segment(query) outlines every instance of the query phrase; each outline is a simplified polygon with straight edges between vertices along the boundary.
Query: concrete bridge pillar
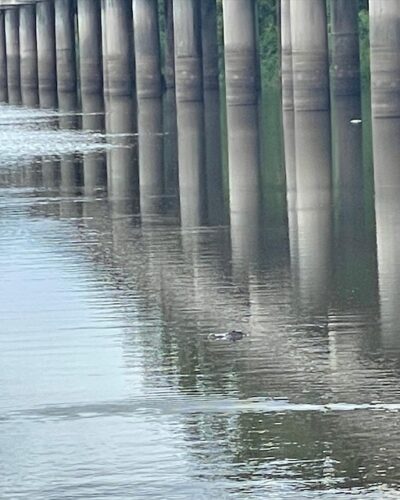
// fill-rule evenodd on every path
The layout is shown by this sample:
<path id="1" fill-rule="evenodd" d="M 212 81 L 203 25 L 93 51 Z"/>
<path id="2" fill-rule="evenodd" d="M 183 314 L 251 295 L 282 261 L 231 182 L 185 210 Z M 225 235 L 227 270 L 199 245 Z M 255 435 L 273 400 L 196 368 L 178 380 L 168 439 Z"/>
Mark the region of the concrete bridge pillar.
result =
<path id="1" fill-rule="evenodd" d="M 21 90 L 20 67 L 20 54 L 19 31 L 19 9 L 7 9 L 5 13 L 5 25 L 6 43 L 7 65 L 8 100 L 10 104 L 21 104 Z"/>
<path id="2" fill-rule="evenodd" d="M 178 140 L 179 181 L 182 225 L 199 225 L 204 220 L 205 210 L 204 202 L 205 188 L 205 176 L 204 169 L 205 161 L 203 83 L 201 34 L 200 19 L 200 3 L 196 0 L 173 0 L 175 50 L 175 66 L 177 113 Z"/>
<path id="3" fill-rule="evenodd" d="M 100 0 L 78 0 L 77 6 L 78 10 L 79 55 L 80 83 L 81 98 L 83 117 L 83 128 L 93 130 L 102 128 L 103 122 L 102 112 L 104 111 L 103 82 L 102 65 L 102 55 L 101 46 L 102 42 L 101 25 L 101 4 Z"/>
<path id="4" fill-rule="evenodd" d="M 102 51 L 101 0 L 77 0 L 79 48 L 80 89 L 82 110 L 82 128 L 86 130 L 101 130 L 104 126 L 104 107 L 103 84 Z M 83 163 L 84 191 L 86 195 L 94 195 L 98 188 L 104 187 L 106 180 L 106 168 L 105 155 L 101 153 L 88 153 L 84 156 Z"/>
<path id="5" fill-rule="evenodd" d="M 6 48 L 5 25 L 5 12 L 1 10 L 0 15 L 0 102 L 7 102 L 8 97 L 7 82 L 7 61 Z"/>
<path id="6" fill-rule="evenodd" d="M 400 35 L 399 27 L 400 23 L 400 2 L 396 0 L 370 0 L 370 35 L 371 57 L 371 89 L 373 128 L 374 162 L 375 191 L 388 188 L 400 189 L 400 171 L 398 160 L 400 153 L 400 110 Z"/>
<path id="7" fill-rule="evenodd" d="M 140 189 L 140 199 L 141 213 L 147 213 L 155 211 L 159 208 L 161 196 L 163 192 L 163 120 L 162 97 L 161 69 L 159 31 L 158 20 L 158 0 L 133 0 L 134 35 L 135 47 L 136 79 L 138 114 L 139 179 Z"/>
<path id="8" fill-rule="evenodd" d="M 59 108 L 63 111 L 69 111 L 76 110 L 77 104 L 77 79 L 75 49 L 75 14 L 74 3 L 69 0 L 55 0 L 55 22 L 56 44 L 57 91 Z"/>
<path id="9" fill-rule="evenodd" d="M 330 0 L 331 16 L 331 39 L 332 53 L 331 74 L 332 90 L 335 95 L 360 95 L 360 67 L 359 44 L 358 21 L 358 0 Z"/>
<path id="10" fill-rule="evenodd" d="M 258 106 L 259 74 L 257 56 L 255 0 L 223 0 L 226 91 L 228 142 L 229 181 L 231 224 L 246 224 L 249 218 L 247 214 L 257 214 L 259 202 L 259 162 L 260 158 L 259 139 Z"/>
<path id="11" fill-rule="evenodd" d="M 178 189 L 178 165 L 177 142 L 177 127 L 176 104 L 175 81 L 174 31 L 173 14 L 173 0 L 164 0 L 165 30 L 164 61 L 163 74 L 166 89 L 164 103 L 164 161 L 165 183 L 165 190 L 167 194 L 177 195 Z"/>
<path id="12" fill-rule="evenodd" d="M 38 63 L 39 99 L 40 107 L 45 108 L 53 108 L 57 106 L 57 89 L 55 41 L 55 28 L 54 5 L 52 1 L 42 1 L 36 4 L 36 19 L 37 41 Z"/>
<path id="13" fill-rule="evenodd" d="M 293 71 L 292 48 L 291 25 L 290 0 L 281 0 L 281 61 L 282 83 L 283 132 L 284 138 L 285 167 L 288 208 L 290 211 L 295 205 L 296 179 L 295 142 L 294 131 L 294 108 L 293 85 Z"/>
<path id="14" fill-rule="evenodd" d="M 399 28 L 400 22 L 400 3 L 396 0 L 370 0 L 371 91 L 372 105 L 373 154 L 374 164 L 376 233 L 377 241 L 377 256 L 379 275 L 379 287 L 381 302 L 381 318 L 383 342 L 386 348 L 399 347 L 398 336 L 393 335 L 397 328 L 399 317 L 398 299 L 399 295 L 400 273 L 398 264 L 400 236 L 400 170 L 399 166 L 400 148 L 400 38 Z"/>
<path id="15" fill-rule="evenodd" d="M 290 2 L 291 28 L 293 59 L 295 127 L 296 187 L 297 194 L 296 201 L 298 209 L 318 208 L 322 205 L 330 207 L 331 185 L 331 138 L 330 115 L 330 99 L 328 65 L 327 21 L 325 0 L 298 0 Z"/>
<path id="16" fill-rule="evenodd" d="M 38 57 L 37 50 L 36 27 L 36 9 L 35 5 L 26 5 L 20 7 L 20 28 L 19 35 L 20 39 L 21 75 L 21 82 L 22 104 L 29 106 L 36 106 L 39 104 L 38 83 Z"/>
<path id="17" fill-rule="evenodd" d="M 136 130 L 136 102 L 134 79 L 133 27 L 132 4 L 131 0 L 102 0 L 103 52 L 104 88 L 106 119 L 106 129 L 115 147 L 108 153 L 107 170 L 110 197 L 115 198 L 129 198 L 138 193 L 138 173 L 137 164 L 133 148 L 134 140 L 132 135 Z"/>
<path id="18" fill-rule="evenodd" d="M 164 76 L 166 88 L 175 88 L 175 66 L 174 43 L 174 32 L 173 9 L 173 0 L 164 0 L 165 24 L 165 42 L 164 65 Z"/>
<path id="19" fill-rule="evenodd" d="M 205 135 L 207 194 L 208 222 L 214 224 L 222 223 L 224 218 L 222 167 L 221 136 L 220 102 L 219 81 L 219 59 L 218 44 L 217 21 L 217 5 L 216 0 L 202 0 L 201 6 L 202 49 L 203 63 L 204 101 L 205 123 Z"/>

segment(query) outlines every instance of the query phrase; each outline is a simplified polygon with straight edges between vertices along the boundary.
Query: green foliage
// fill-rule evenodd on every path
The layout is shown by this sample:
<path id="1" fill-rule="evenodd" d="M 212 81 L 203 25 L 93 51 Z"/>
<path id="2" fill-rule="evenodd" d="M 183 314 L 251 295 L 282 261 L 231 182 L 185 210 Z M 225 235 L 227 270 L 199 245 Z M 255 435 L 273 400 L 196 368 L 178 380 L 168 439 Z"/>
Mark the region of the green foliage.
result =
<path id="1" fill-rule="evenodd" d="M 368 81 L 370 77 L 370 55 L 369 32 L 369 17 L 368 12 L 365 8 L 359 12 L 359 21 L 360 43 L 361 72 L 364 81 Z"/>
<path id="2" fill-rule="evenodd" d="M 279 42 L 279 34 L 277 0 L 258 0 L 259 37 L 260 58 L 262 79 L 264 83 L 268 84 L 277 82 L 279 78 L 279 63 L 280 59 Z"/>

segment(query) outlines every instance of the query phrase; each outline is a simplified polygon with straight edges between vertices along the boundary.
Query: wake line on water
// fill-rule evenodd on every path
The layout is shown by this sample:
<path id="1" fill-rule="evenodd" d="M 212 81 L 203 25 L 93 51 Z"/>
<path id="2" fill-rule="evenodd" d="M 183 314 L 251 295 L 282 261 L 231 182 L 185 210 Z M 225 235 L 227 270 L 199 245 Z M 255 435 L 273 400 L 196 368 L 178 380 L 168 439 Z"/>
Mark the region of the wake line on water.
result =
<path id="1" fill-rule="evenodd" d="M 100 403 L 79 403 L 75 405 L 52 405 L 28 409 L 12 410 L 0 416 L 0 422 L 18 419 L 73 419 L 105 417 L 151 415 L 158 416 L 180 414 L 196 414 L 200 413 L 209 414 L 262 413 L 278 414 L 298 412 L 313 413 L 331 413 L 355 411 L 373 411 L 396 412 L 400 411 L 400 404 L 376 402 L 364 403 L 331 403 L 325 404 L 293 403 L 282 400 L 262 400 L 258 399 L 242 400 L 223 400 L 201 399 L 197 401 L 187 398 L 171 398 L 149 399 L 144 398 L 132 401 L 115 401 Z"/>

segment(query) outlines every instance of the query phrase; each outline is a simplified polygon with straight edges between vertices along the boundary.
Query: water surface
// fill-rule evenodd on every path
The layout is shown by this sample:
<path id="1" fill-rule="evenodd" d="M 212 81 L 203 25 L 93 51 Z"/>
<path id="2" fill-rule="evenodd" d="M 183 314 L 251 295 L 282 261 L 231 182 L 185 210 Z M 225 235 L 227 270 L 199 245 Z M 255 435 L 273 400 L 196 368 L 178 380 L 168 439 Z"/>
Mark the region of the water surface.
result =
<path id="1" fill-rule="evenodd" d="M 396 247 L 383 238 L 378 256 L 374 233 L 357 218 L 328 218 L 322 210 L 308 211 L 289 225 L 281 217 L 243 218 L 238 225 L 181 226 L 173 200 L 162 200 L 166 207 L 161 213 L 141 217 L 133 204 L 109 199 L 104 189 L 85 195 L 83 170 L 85 159 L 98 160 L 100 170 L 114 145 L 103 133 L 59 129 L 59 115 L 2 106 L 0 124 L 0 400 L 0 496 L 5 499 L 94 499 L 324 498 L 399 498 L 399 362 L 398 291 Z M 213 342 L 208 334 L 234 328 L 249 334 L 242 342 Z"/>

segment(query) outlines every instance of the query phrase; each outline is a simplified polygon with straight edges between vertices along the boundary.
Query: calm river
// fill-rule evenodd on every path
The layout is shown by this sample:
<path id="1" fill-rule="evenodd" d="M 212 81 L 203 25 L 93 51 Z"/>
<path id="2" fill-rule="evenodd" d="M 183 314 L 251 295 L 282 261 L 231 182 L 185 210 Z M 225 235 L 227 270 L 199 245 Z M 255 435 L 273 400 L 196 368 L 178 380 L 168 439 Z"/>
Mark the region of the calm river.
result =
<path id="1" fill-rule="evenodd" d="M 377 246 L 373 215 L 360 218 L 325 217 L 324 210 L 309 211 L 294 224 L 281 215 L 279 201 L 258 221 L 253 217 L 232 228 L 224 222 L 200 227 L 181 227 L 172 195 L 162 200 L 164 208 L 160 214 L 141 218 L 129 204 L 112 201 L 102 189 L 89 196 L 82 187 L 82 168 L 92 168 L 101 173 L 113 147 L 104 135 L 60 127 L 66 116 L 8 106 L 0 110 L 0 497 L 5 500 L 112 499 L 336 499 L 354 497 L 365 499 L 400 498 L 400 453 L 400 248 L 388 232 Z M 249 334 L 239 342 L 216 341 L 208 335 L 236 328 Z M 303 225 L 296 240 L 296 224 Z"/>

